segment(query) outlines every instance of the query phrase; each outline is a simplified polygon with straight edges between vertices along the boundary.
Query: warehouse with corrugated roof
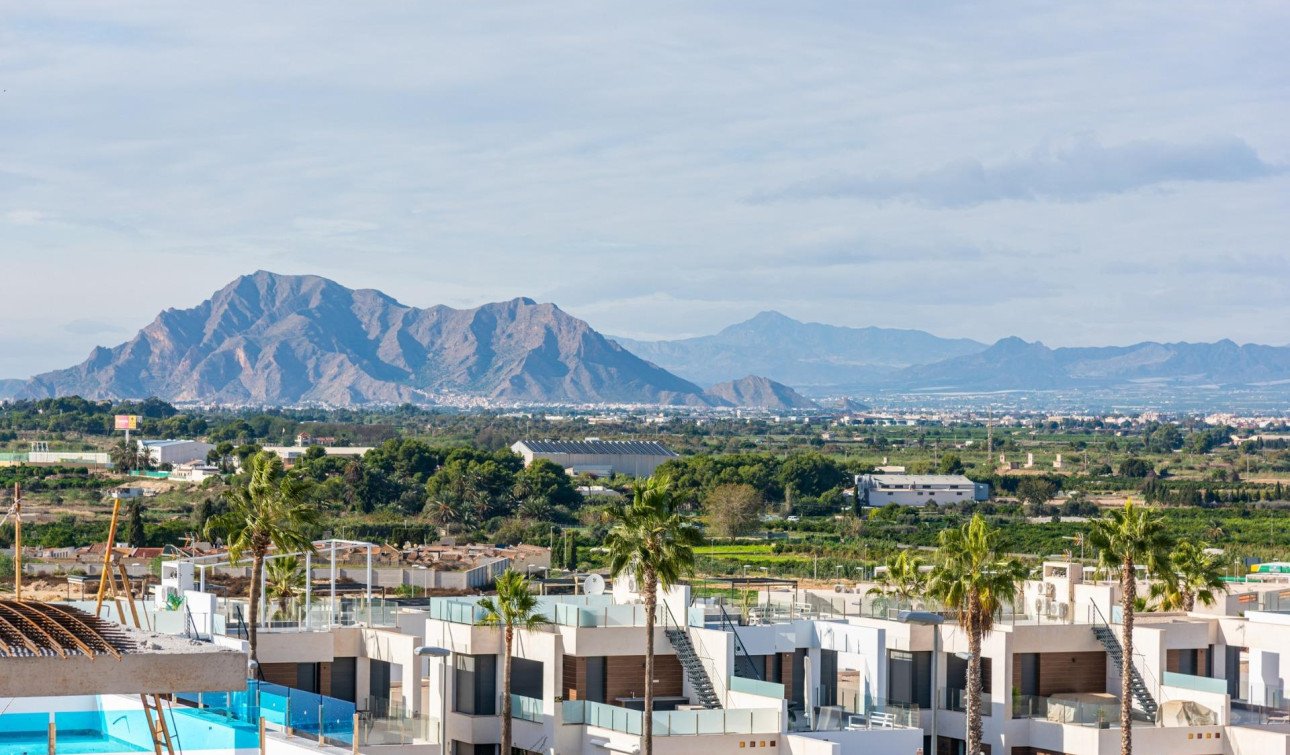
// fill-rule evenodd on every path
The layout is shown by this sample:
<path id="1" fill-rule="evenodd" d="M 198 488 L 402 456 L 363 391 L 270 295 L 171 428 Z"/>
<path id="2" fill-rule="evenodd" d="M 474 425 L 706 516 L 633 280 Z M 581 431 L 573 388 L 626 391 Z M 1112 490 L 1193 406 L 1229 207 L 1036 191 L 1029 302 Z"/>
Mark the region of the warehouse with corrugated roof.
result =
<path id="1" fill-rule="evenodd" d="M 660 464 L 678 457 L 676 453 L 655 441 L 605 441 L 595 438 L 590 438 L 580 441 L 522 440 L 512 444 L 511 450 L 523 457 L 526 465 L 530 464 L 536 459 L 546 459 L 563 467 L 571 474 L 589 473 L 600 476 L 623 474 L 639 477 L 651 476 Z"/>

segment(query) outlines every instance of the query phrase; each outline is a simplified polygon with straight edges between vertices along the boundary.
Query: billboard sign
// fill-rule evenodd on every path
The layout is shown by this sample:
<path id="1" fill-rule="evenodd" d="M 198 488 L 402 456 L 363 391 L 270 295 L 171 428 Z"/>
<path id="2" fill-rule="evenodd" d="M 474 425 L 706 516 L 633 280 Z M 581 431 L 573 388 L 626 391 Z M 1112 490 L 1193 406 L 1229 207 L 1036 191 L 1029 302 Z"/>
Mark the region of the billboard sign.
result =
<path id="1" fill-rule="evenodd" d="M 138 428 L 139 415 L 115 415 L 115 429 L 120 430 L 134 430 Z"/>

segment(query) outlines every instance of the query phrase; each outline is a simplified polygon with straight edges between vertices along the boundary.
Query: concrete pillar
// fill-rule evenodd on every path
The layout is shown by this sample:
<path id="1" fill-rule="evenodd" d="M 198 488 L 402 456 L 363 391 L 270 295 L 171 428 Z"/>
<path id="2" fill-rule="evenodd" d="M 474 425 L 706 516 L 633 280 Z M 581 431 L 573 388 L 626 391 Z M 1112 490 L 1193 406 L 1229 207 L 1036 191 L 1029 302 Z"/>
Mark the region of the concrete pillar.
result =
<path id="1" fill-rule="evenodd" d="M 306 575 L 305 598 L 305 606 L 304 625 L 306 630 L 310 628 L 310 612 L 312 593 L 312 550 L 306 552 L 305 571 Z"/>

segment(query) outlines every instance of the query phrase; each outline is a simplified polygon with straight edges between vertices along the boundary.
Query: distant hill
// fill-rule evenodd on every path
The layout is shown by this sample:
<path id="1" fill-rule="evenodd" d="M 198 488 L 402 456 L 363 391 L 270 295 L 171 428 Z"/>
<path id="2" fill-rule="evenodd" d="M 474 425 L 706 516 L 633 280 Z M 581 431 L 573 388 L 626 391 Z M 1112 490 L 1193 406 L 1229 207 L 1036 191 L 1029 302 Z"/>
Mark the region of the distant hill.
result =
<path id="1" fill-rule="evenodd" d="M 871 327 L 855 328 L 798 321 L 770 310 L 712 335 L 671 341 L 642 341 L 612 337 L 631 352 L 685 378 L 701 384 L 716 383 L 752 373 L 801 389 L 811 387 L 865 385 L 881 382 L 910 365 L 927 364 L 982 351 L 987 345 L 967 339 L 944 339 L 922 331 Z"/>
<path id="2" fill-rule="evenodd" d="M 1260 345 L 1239 345 L 1227 339 L 1213 343 L 1167 343 L 1147 342 L 1121 347 L 1050 348 L 1041 343 L 1006 337 L 982 352 L 901 371 L 888 382 L 891 386 L 909 390 L 1037 390 L 1112 387 L 1132 383 L 1159 383 L 1162 388 L 1171 385 L 1244 385 L 1290 381 L 1290 348 Z"/>
<path id="3" fill-rule="evenodd" d="M 739 407 L 757 408 L 777 410 L 818 408 L 815 403 L 797 393 L 790 387 L 763 377 L 749 375 L 740 379 L 717 384 L 707 390 L 706 395 L 715 403 Z"/>
<path id="4" fill-rule="evenodd" d="M 97 347 L 81 365 L 36 376 L 11 393 L 22 398 L 76 395 L 94 399 L 158 397 L 169 401 L 229 404 L 275 404 L 318 403 L 342 406 L 367 403 L 433 402 L 445 396 L 470 396 L 501 402 L 704 404 L 703 389 L 639 358 L 554 305 L 521 298 L 465 310 L 436 306 L 424 309 L 407 306 L 376 290 L 353 290 L 318 276 L 287 276 L 263 271 L 237 279 L 194 308 L 167 310 L 127 342 L 112 348 Z"/>

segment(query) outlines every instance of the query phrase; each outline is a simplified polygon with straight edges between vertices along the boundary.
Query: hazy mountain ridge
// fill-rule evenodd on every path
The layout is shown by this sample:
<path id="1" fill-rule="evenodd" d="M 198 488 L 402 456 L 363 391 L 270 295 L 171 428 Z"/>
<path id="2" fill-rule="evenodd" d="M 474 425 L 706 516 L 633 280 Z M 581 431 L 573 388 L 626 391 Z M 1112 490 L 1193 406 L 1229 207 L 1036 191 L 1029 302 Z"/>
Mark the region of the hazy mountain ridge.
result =
<path id="1" fill-rule="evenodd" d="M 819 408 L 814 402 L 802 396 L 790 387 L 763 377 L 750 375 L 740 379 L 720 383 L 709 388 L 705 394 L 715 403 L 744 408 L 756 408 L 776 410 Z"/>
<path id="2" fill-rule="evenodd" d="M 554 305 L 521 298 L 461 311 L 440 305 L 424 309 L 406 306 L 375 290 L 353 290 L 318 276 L 284 276 L 262 271 L 236 280 L 193 309 L 166 310 L 132 339 L 112 349 L 97 347 L 81 365 L 32 377 L 15 395 L 34 397 L 76 394 L 91 398 L 160 397 L 167 400 L 233 404 L 334 404 L 429 402 L 444 394 L 465 394 L 499 402 L 704 404 L 702 389 L 636 357 Z"/>
<path id="3" fill-rule="evenodd" d="M 967 339 L 943 339 L 923 331 L 872 327 L 858 328 L 800 322 L 774 311 L 765 311 L 748 320 L 730 326 L 713 335 L 667 341 L 642 341 L 612 336 L 631 352 L 687 379 L 706 385 L 753 373 L 798 388 L 813 386 L 840 386 L 880 383 L 907 366 L 932 363 L 985 350 L 988 345 Z"/>
<path id="4" fill-rule="evenodd" d="M 1128 346 L 1050 348 L 1039 342 L 1027 342 L 1017 338 L 1004 338 L 980 353 L 907 369 L 892 378 L 890 385 L 908 390 L 1039 390 L 1073 388 L 1108 387 L 1126 383 L 1153 381 L 1165 384 L 1255 384 L 1290 380 L 1290 348 L 1251 344 L 1239 345 L 1227 339 L 1212 343 L 1172 343 L 1144 342 Z"/>

